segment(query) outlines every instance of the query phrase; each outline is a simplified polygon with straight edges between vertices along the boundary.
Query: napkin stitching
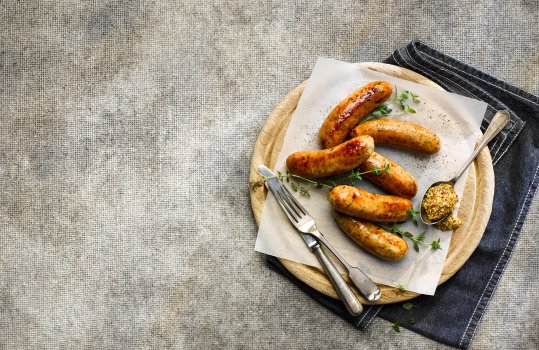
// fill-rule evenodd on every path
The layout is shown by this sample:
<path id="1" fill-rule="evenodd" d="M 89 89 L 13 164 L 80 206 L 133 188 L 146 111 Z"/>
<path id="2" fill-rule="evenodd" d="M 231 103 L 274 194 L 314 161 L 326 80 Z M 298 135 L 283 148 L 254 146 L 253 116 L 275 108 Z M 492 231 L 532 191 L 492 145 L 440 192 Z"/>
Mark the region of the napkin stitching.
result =
<path id="1" fill-rule="evenodd" d="M 363 315 L 359 321 L 357 322 L 356 327 L 358 327 L 362 321 L 366 316 L 372 309 L 372 307 L 370 307 Z"/>
<path id="2" fill-rule="evenodd" d="M 450 79 L 441 75 L 422 65 L 418 62 L 411 56 L 409 51 L 406 49 L 410 57 L 410 58 L 415 64 L 416 69 L 420 70 L 420 67 L 430 71 L 432 76 L 433 75 L 437 76 L 441 79 L 454 83 L 463 89 L 463 90 L 468 92 L 476 98 L 476 99 L 481 100 L 479 97 L 472 92 L 466 89 L 461 85 L 458 82 L 450 80 Z"/>
<path id="3" fill-rule="evenodd" d="M 435 60 L 441 63 L 446 66 L 453 68 L 463 73 L 468 76 L 479 79 L 480 80 L 492 86 L 507 92 L 526 101 L 528 101 L 532 103 L 537 106 L 539 106 L 539 104 L 536 102 L 530 99 L 524 97 L 512 92 L 512 91 L 500 87 L 486 80 L 485 80 L 478 76 L 475 76 L 455 66 L 452 66 L 441 60 L 433 56 L 427 54 L 420 51 L 417 52 L 421 55 L 422 55 L 426 56 Z M 465 64 L 461 62 L 460 62 L 458 63 Z"/>
<path id="4" fill-rule="evenodd" d="M 509 121 L 510 127 L 507 131 L 503 131 L 499 133 L 504 135 L 503 142 L 500 142 L 502 141 L 501 137 L 496 137 L 493 144 L 488 148 L 491 150 L 496 149 L 496 151 L 494 155 L 492 155 L 493 159 L 494 159 L 500 148 L 496 148 L 499 144 L 503 144 L 504 141 L 505 142 L 507 135 L 509 135 L 513 128 L 516 123 L 517 122 L 513 121 L 510 117 Z M 497 112 L 495 108 L 493 108 L 489 103 L 488 105 L 488 109 L 492 110 L 493 114 Z M 498 161 L 496 160 L 497 161 L 493 161 L 493 165 Z M 485 118 L 483 119 L 488 122 Z M 488 128 L 485 128 L 485 132 L 486 130 Z"/>
<path id="5" fill-rule="evenodd" d="M 378 307 L 375 312 L 374 315 L 372 315 L 371 319 L 368 321 L 364 327 L 365 328 L 369 327 L 368 326 L 374 319 L 383 307 L 383 305 L 382 305 Z"/>
<path id="6" fill-rule="evenodd" d="M 459 344 L 460 348 L 467 333 L 473 318 L 475 317 L 477 309 L 483 300 L 483 297 L 489 286 L 494 274 L 498 268 L 499 263 L 504 256 L 510 243 L 516 229 L 516 228 L 520 223 L 520 219 L 523 211 L 526 206 L 525 204 L 529 196 L 535 182 L 536 176 L 539 171 L 539 167 L 537 167 L 529 189 L 525 197 L 525 199 L 514 227 L 508 240 L 503 252 L 498 261 L 492 273 L 486 286 L 482 293 L 470 318 Z M 474 330 L 470 338 L 472 339 L 477 329 L 476 325 L 480 322 L 484 314 L 482 313 L 474 326 Z M 500 278 L 499 277 L 492 290 L 495 290 L 499 282 Z M 504 271 L 507 265 L 506 263 L 501 270 L 500 277 Z M 489 304 L 490 298 L 488 298 L 485 307 Z M 509 260 L 512 254 L 513 250 L 511 250 L 508 259 Z"/>
<path id="7" fill-rule="evenodd" d="M 452 80 L 451 79 L 440 74 L 432 70 L 418 62 L 414 59 L 408 48 L 405 48 L 409 55 L 410 59 L 416 63 L 416 67 L 419 66 L 429 70 L 435 75 L 447 81 L 454 83 L 460 87 L 465 91 L 469 93 L 479 100 L 486 102 L 468 89 L 465 88 L 456 81 Z M 488 97 L 510 111 L 512 110 L 505 105 L 505 104 L 495 97 L 472 82 L 470 81 L 466 81 L 469 85 Z M 455 75 L 454 73 L 442 67 L 438 67 L 449 74 Z M 491 105 L 488 102 L 487 105 Z"/>
<path id="8" fill-rule="evenodd" d="M 509 127 L 506 132 L 503 130 L 499 133 L 504 135 L 503 142 L 499 142 L 501 141 L 501 137 L 496 137 L 494 143 L 488 148 L 491 152 L 495 147 L 496 151 L 494 155 L 492 155 L 493 161 L 493 166 L 496 164 L 499 159 L 501 159 L 501 155 L 500 157 L 496 159 L 496 156 L 501 147 L 497 149 L 498 144 L 503 144 L 505 141 L 507 137 L 512 131 L 515 125 L 517 124 L 516 121 L 510 118 L 509 121 Z M 493 115 L 494 114 L 498 111 L 489 104 L 488 109 L 493 111 Z M 503 156 L 512 143 L 512 140 L 511 143 L 506 147 L 505 148 L 502 154 L 502 156 Z M 484 128 L 483 133 L 485 132 L 487 128 Z M 485 119 L 484 117 L 484 121 L 489 122 Z M 518 136 L 519 131 L 516 133 Z"/>
<path id="9" fill-rule="evenodd" d="M 507 130 L 508 131 L 500 134 L 503 134 L 503 141 L 501 137 L 498 137 L 496 142 L 492 145 L 492 149 L 493 148 L 499 144 L 500 144 L 500 146 L 504 143 L 507 138 L 507 137 L 514 127 L 514 124 L 510 126 L 511 127 Z M 502 147 L 498 147 L 496 150 L 496 151 L 492 156 L 493 160 L 494 158 L 495 160 L 498 153 Z M 494 161 L 493 166 L 495 163 Z"/>
<path id="10" fill-rule="evenodd" d="M 515 132 L 515 136 L 508 146 L 507 146 L 499 157 L 493 161 L 493 165 L 494 167 L 497 163 L 505 154 L 509 149 L 512 144 L 516 138 L 520 133 L 526 124 L 526 122 L 523 122 L 520 128 L 520 129 Z M 512 127 L 511 130 L 513 129 Z"/>
<path id="11" fill-rule="evenodd" d="M 473 78 L 476 78 L 496 88 L 506 91 L 515 96 L 525 100 L 531 102 L 535 105 L 539 106 L 539 103 L 529 98 L 520 95 L 506 88 L 509 87 L 526 94 L 526 96 L 537 97 L 517 87 L 507 83 L 491 75 L 481 71 L 461 61 L 447 55 L 439 53 L 442 57 L 465 67 L 474 71 L 479 75 L 475 75 L 459 68 L 457 66 L 453 66 L 436 57 L 436 56 L 421 50 L 418 46 L 426 48 L 430 50 L 435 50 L 427 45 L 419 41 L 411 43 L 419 54 L 432 58 L 440 62 L 446 66 L 453 68 Z M 482 75 L 494 80 L 498 83 L 502 84 L 506 87 L 501 87 L 480 77 Z"/>

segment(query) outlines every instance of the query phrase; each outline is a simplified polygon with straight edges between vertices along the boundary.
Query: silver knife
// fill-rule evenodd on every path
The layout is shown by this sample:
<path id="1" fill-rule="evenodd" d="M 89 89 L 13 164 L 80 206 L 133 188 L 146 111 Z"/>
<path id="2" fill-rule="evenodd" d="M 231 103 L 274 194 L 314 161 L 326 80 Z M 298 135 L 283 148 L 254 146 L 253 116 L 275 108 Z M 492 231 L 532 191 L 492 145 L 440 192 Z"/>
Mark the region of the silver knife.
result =
<path id="1" fill-rule="evenodd" d="M 278 202 L 309 248 L 316 256 L 327 275 L 340 298 L 343 302 L 349 313 L 355 316 L 361 314 L 363 310 L 362 306 L 351 289 L 341 276 L 337 269 L 325 253 L 317 239 L 312 236 L 311 232 L 317 231 L 314 220 L 290 193 L 279 179 L 274 175 L 272 171 L 263 165 L 258 166 L 258 172 L 266 178 L 266 185 L 271 191 Z"/>

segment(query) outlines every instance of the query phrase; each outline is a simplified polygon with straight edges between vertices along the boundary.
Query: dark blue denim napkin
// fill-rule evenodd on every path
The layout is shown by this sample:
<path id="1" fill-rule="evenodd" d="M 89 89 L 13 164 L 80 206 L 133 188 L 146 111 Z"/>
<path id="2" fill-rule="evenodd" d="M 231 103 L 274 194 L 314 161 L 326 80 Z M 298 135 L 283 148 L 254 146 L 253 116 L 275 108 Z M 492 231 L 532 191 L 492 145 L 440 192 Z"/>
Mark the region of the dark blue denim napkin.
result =
<path id="1" fill-rule="evenodd" d="M 400 321 L 404 327 L 440 342 L 463 349 L 469 346 L 477 327 L 509 259 L 518 238 L 528 211 L 538 186 L 539 152 L 539 98 L 444 54 L 420 42 L 415 41 L 397 50 L 384 62 L 413 70 L 436 82 L 448 91 L 485 101 L 489 106 L 483 120 L 482 131 L 487 127 L 496 110 L 507 109 L 511 114 L 510 124 L 488 145 L 493 159 L 495 178 L 495 192 L 492 214 L 480 244 L 465 265 L 449 280 L 438 288 L 434 296 L 423 296 L 413 299 L 413 304 L 420 306 L 407 311 L 399 304 L 366 307 L 364 313 L 357 317 L 350 316 L 341 302 L 319 293 L 295 278 L 273 257 L 267 257 L 270 265 L 291 280 L 313 298 L 358 328 L 364 329 L 376 315 L 392 322 Z M 408 324 L 408 319 L 416 319 L 413 325 Z"/>

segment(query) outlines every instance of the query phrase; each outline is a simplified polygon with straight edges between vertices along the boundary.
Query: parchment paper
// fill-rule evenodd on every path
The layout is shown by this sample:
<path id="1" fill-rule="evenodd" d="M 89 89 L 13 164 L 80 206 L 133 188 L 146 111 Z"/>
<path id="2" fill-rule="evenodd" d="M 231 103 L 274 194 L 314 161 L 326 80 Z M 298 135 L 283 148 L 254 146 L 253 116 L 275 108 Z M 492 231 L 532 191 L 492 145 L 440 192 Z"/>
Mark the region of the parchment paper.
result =
<path id="1" fill-rule="evenodd" d="M 285 161 L 288 155 L 298 150 L 319 149 L 318 131 L 328 113 L 351 92 L 368 83 L 377 80 L 386 80 L 400 91 L 407 89 L 419 95 L 420 102 L 410 104 L 418 112 L 414 114 L 402 113 L 402 108 L 393 102 L 393 95 L 388 101 L 393 111 L 389 118 L 405 120 L 424 126 L 436 132 L 441 137 L 441 151 L 434 155 L 421 155 L 410 151 L 379 145 L 374 146 L 376 151 L 390 158 L 413 174 L 418 181 L 418 194 L 413 199 L 414 209 L 419 210 L 421 197 L 430 183 L 451 178 L 473 151 L 476 140 L 481 136 L 480 125 L 487 106 L 484 102 L 442 91 L 365 69 L 356 64 L 347 63 L 320 57 L 316 64 L 288 128 L 281 153 L 274 169 L 286 172 Z M 412 242 L 406 238 L 409 248 L 405 257 L 397 262 L 385 261 L 366 252 L 342 232 L 332 217 L 331 208 L 327 199 L 327 189 L 311 188 L 309 198 L 293 193 L 315 219 L 318 228 L 350 264 L 359 267 L 376 282 L 388 285 L 403 284 L 407 290 L 429 295 L 434 295 L 444 264 L 452 233 L 440 231 L 422 224 L 416 225 L 409 219 L 401 228 L 416 235 L 425 230 L 425 244 L 421 244 L 419 254 L 413 248 Z M 255 248 L 259 252 L 313 266 L 320 267 L 319 263 L 290 223 L 270 192 L 267 199 L 260 225 Z M 356 186 L 373 193 L 386 193 L 366 180 L 356 182 Z M 460 177 L 455 187 L 460 203 L 467 173 Z M 433 250 L 428 243 L 440 239 L 441 250 Z"/>

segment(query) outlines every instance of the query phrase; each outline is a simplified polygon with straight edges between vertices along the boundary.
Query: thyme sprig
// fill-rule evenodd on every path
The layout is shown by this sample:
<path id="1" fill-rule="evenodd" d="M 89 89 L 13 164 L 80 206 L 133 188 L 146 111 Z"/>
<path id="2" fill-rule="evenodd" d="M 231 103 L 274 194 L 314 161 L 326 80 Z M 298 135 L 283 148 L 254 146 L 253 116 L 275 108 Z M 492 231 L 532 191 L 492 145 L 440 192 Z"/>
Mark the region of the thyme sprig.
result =
<path id="1" fill-rule="evenodd" d="M 320 188 L 325 187 L 331 189 L 344 181 L 364 180 L 363 179 L 362 175 L 373 173 L 377 175 L 380 175 L 384 172 L 389 175 L 390 164 L 386 161 L 382 167 L 373 166 L 374 168 L 367 171 L 361 172 L 359 168 L 354 169 L 346 176 L 338 178 L 331 178 L 326 181 L 320 181 L 312 180 L 288 171 L 285 174 L 277 170 L 276 175 L 267 177 L 265 176 L 260 180 L 253 180 L 249 182 L 250 189 L 253 190 L 264 185 L 266 181 L 273 178 L 277 178 L 282 181 L 290 182 L 290 187 L 293 191 L 298 192 L 303 196 L 310 197 L 309 187 L 314 188 Z M 293 179 L 307 183 L 308 187 L 300 185 L 297 183 L 290 180 Z"/>
<path id="2" fill-rule="evenodd" d="M 361 123 L 371 120 L 376 119 L 389 114 L 393 111 L 392 110 L 388 104 L 384 103 L 372 111 L 366 116 L 361 120 Z"/>
<path id="3" fill-rule="evenodd" d="M 436 240 L 433 240 L 430 244 L 433 249 L 438 250 L 442 250 L 440 243 L 440 239 Z"/>
<path id="4" fill-rule="evenodd" d="M 343 179 L 350 180 L 363 180 L 362 174 L 363 175 L 369 173 L 373 173 L 378 176 L 382 174 L 382 171 L 389 175 L 390 165 L 385 159 L 384 164 L 380 169 L 378 166 L 374 165 L 373 169 L 368 171 L 362 172 L 360 172 L 359 168 L 352 170 L 350 174 Z"/>
<path id="5" fill-rule="evenodd" d="M 413 209 L 407 210 L 409 216 L 406 220 L 399 222 L 394 223 L 392 227 L 380 225 L 385 229 L 396 235 L 400 236 L 402 238 L 406 237 L 412 241 L 414 249 L 419 253 L 419 248 L 420 244 L 428 244 L 424 242 L 425 236 L 425 231 L 422 232 L 415 236 L 411 232 L 403 230 L 401 227 L 408 219 L 412 219 L 412 220 L 417 227 L 419 224 L 415 217 L 420 213 Z M 430 243 L 427 243 L 435 250 L 442 250 L 440 243 L 440 239 L 434 240 Z"/>
<path id="6" fill-rule="evenodd" d="M 417 235 L 419 236 L 415 236 L 411 233 L 407 231 L 402 230 L 399 225 L 395 224 L 391 227 L 390 232 L 399 235 L 400 237 L 404 237 L 408 238 L 413 242 L 413 246 L 417 253 L 418 251 L 419 253 L 419 244 L 424 242 L 425 235 L 425 231 L 422 232 Z"/>
<path id="7" fill-rule="evenodd" d="M 416 94 L 407 90 L 403 90 L 400 94 L 396 86 L 395 88 L 395 97 L 394 95 L 393 101 L 397 104 L 399 104 L 404 111 L 412 114 L 417 112 L 411 107 L 410 106 L 410 102 L 420 102 L 419 96 Z"/>

